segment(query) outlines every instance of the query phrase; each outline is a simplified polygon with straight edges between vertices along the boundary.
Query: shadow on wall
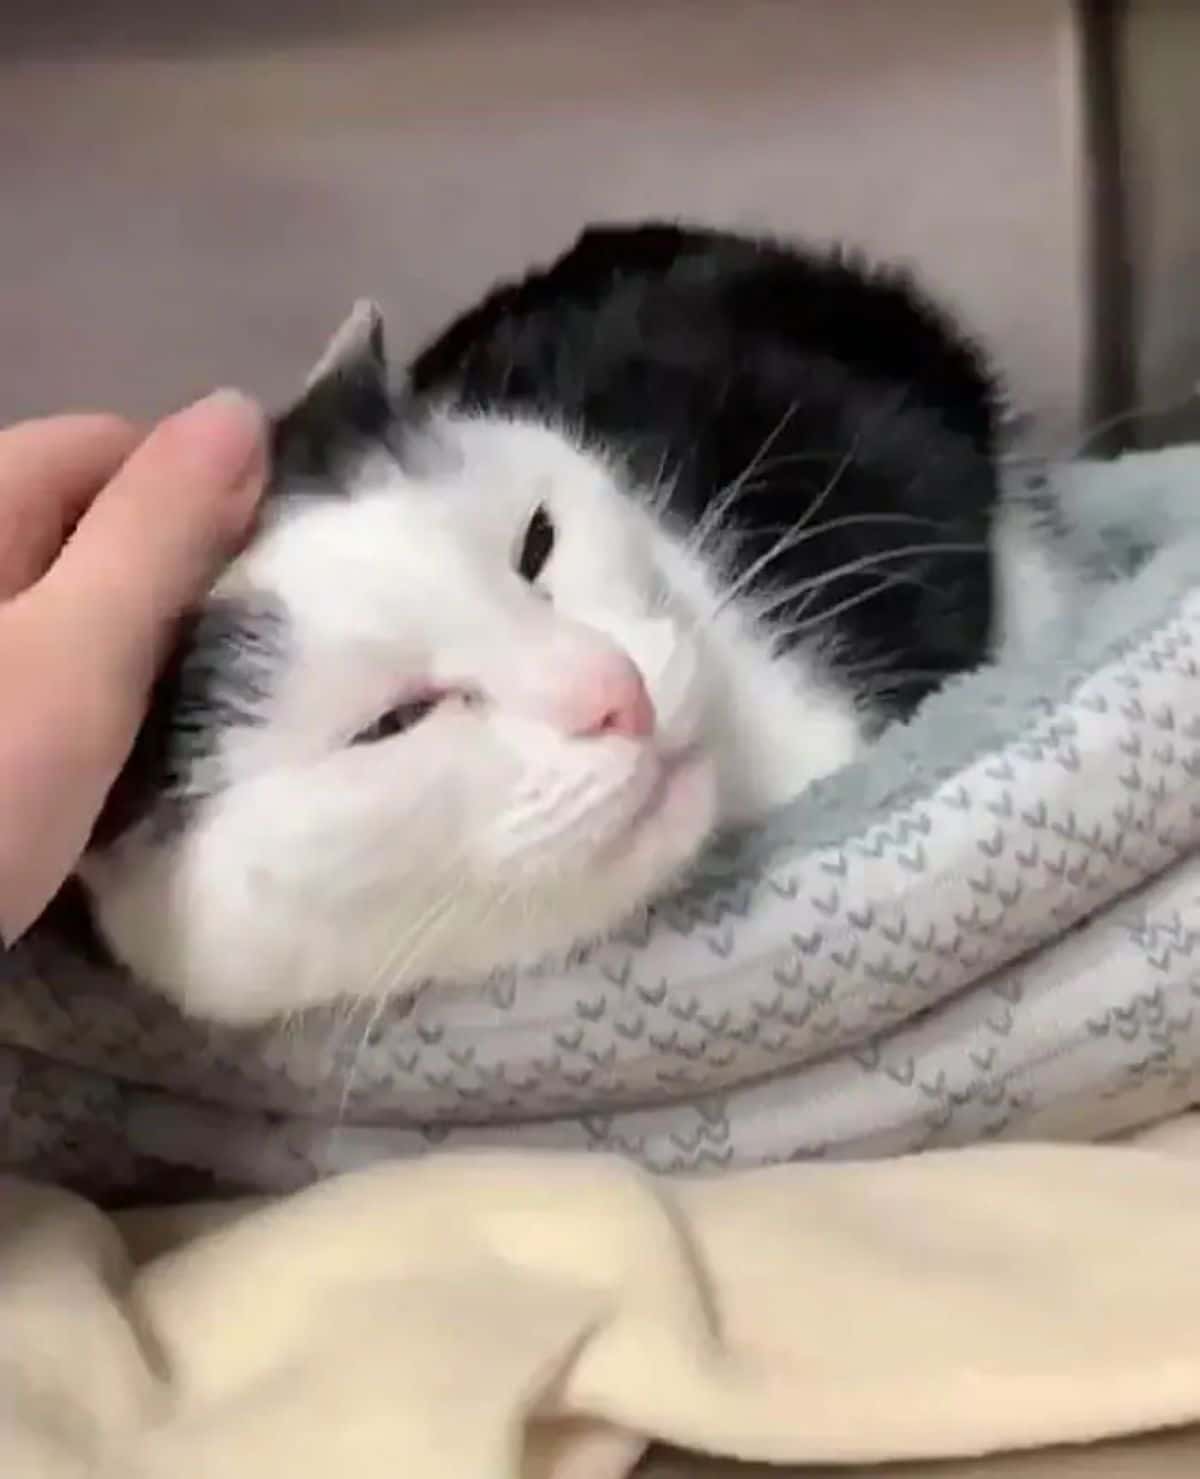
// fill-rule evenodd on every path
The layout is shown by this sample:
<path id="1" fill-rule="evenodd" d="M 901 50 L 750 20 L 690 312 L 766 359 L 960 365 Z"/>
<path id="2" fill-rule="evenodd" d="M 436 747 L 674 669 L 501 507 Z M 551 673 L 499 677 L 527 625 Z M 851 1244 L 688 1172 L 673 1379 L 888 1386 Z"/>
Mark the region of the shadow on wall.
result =
<path id="1" fill-rule="evenodd" d="M 332 41 L 365 40 L 394 31 L 398 21 L 415 30 L 433 22 L 438 28 L 476 27 L 496 17 L 497 6 L 489 0 L 340 0 L 336 5 L 324 0 L 279 0 L 247 5 L 244 0 L 207 0 L 201 5 L 173 0 L 106 0 L 99 6 L 92 0 L 59 0 L 52 6 L 7 7 L 0 15 L 0 52 L 7 60 L 58 59 L 83 56 L 93 60 L 144 55 L 195 57 L 207 53 L 243 52 Z M 517 0 L 504 6 L 505 13 L 531 8 L 527 0 Z"/>
<path id="2" fill-rule="evenodd" d="M 1150 409 L 1141 426 L 1141 442 L 1148 446 L 1200 436 L 1200 290 L 1200 7 L 1194 0 L 1139 0 L 1126 6 L 1120 62 L 1123 83 L 1123 175 L 1127 197 L 1126 211 L 1133 275 L 1133 354 L 1138 403 Z"/>

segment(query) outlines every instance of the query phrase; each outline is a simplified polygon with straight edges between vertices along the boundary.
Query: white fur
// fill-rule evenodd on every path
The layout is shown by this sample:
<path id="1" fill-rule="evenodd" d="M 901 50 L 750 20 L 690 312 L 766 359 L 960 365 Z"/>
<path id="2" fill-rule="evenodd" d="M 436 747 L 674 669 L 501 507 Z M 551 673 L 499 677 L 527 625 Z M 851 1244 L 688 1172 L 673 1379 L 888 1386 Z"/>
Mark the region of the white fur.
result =
<path id="1" fill-rule="evenodd" d="M 1056 548 L 1056 539 L 1047 528 L 1045 517 L 1023 494 L 1018 480 L 1001 501 L 992 531 L 993 571 L 996 586 L 993 646 L 994 657 L 1007 664 L 1025 664 L 1053 660 L 1065 648 L 1072 633 L 1074 618 L 1079 609 L 1078 574 Z"/>
<path id="2" fill-rule="evenodd" d="M 736 602 L 722 608 L 715 565 L 626 494 L 607 463 L 552 429 L 528 422 L 448 417 L 437 424 L 415 474 L 380 456 L 356 469 L 352 499 L 292 499 L 219 585 L 224 594 L 268 593 L 286 608 L 294 652 L 260 726 L 231 730 L 219 763 L 226 785 L 179 837 L 157 844 L 138 831 L 85 869 L 102 927 L 117 953 L 143 978 L 198 1015 L 235 1022 L 293 1011 L 343 995 L 392 995 L 431 977 L 454 980 L 535 959 L 604 931 L 679 879 L 718 826 L 751 818 L 851 759 L 862 743 L 852 698 L 795 653 L 782 663 Z M 657 731 L 648 741 L 611 733 L 569 738 L 545 720 L 559 686 L 592 655 L 615 646 L 639 667 L 658 713 Z M 402 736 L 352 748 L 348 739 L 401 697 L 429 684 L 463 692 Z M 513 570 L 521 537 L 538 503 L 550 511 L 558 538 L 544 577 L 531 589 Z"/>

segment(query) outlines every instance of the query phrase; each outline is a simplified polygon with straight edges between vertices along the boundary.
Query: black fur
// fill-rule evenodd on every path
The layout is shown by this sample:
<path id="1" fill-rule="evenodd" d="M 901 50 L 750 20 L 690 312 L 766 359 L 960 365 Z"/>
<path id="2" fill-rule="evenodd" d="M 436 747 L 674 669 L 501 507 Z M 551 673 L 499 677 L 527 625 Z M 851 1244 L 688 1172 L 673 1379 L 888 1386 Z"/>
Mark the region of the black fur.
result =
<path id="1" fill-rule="evenodd" d="M 382 319 L 374 305 L 359 304 L 309 383 L 301 399 L 271 423 L 272 486 L 303 492 L 312 487 L 325 494 L 335 489 L 342 456 L 365 442 L 387 440 L 396 419 L 388 388 Z"/>
<path id="2" fill-rule="evenodd" d="M 156 685 L 147 717 L 140 730 L 132 752 L 109 795 L 91 836 L 91 846 L 104 847 L 151 814 L 164 833 L 186 823 L 189 811 L 209 794 L 201 780 L 202 766 L 215 760 L 221 737 L 232 728 L 260 723 L 273 685 L 286 660 L 287 634 L 285 617 L 270 607 L 227 600 L 210 603 L 185 621 L 172 657 Z"/>
<path id="3" fill-rule="evenodd" d="M 675 481 L 669 513 L 690 529 L 724 491 L 738 485 L 723 522 L 733 534 L 733 575 L 747 571 L 820 501 L 800 540 L 768 558 L 752 584 L 756 593 L 780 601 L 772 616 L 784 633 L 834 623 L 844 664 L 861 664 L 859 681 L 883 719 L 906 713 L 948 674 L 977 664 L 986 653 L 992 583 L 986 549 L 996 491 L 993 457 L 995 396 L 980 356 L 942 313 L 896 272 L 869 271 L 855 262 L 700 229 L 652 226 L 592 228 L 552 267 L 494 291 L 416 357 L 401 397 L 390 394 L 378 312 L 359 304 L 300 401 L 272 424 L 273 489 L 338 497 L 345 457 L 369 441 L 383 442 L 402 463 L 428 403 L 445 400 L 490 410 L 529 411 L 567 422 L 628 458 L 635 486 L 653 487 L 664 472 Z M 256 721 L 287 652 L 283 614 L 224 602 L 187 622 L 136 746 L 91 839 L 103 847 L 148 814 L 164 827 L 179 825 L 206 790 L 197 780 L 223 729 Z M 813 593 L 803 583 L 842 571 Z M 911 545 L 951 547 L 905 553 Z"/>
<path id="4" fill-rule="evenodd" d="M 107 848 L 135 824 L 151 819 L 161 834 L 178 829 L 221 781 L 211 769 L 225 730 L 261 722 L 270 692 L 287 656 L 287 621 L 283 613 L 263 605 L 227 600 L 209 603 L 183 620 L 170 659 L 152 691 L 149 709 L 131 753 L 105 803 L 88 842 L 91 848 Z M 343 491 L 340 479 L 347 460 L 367 442 L 397 443 L 400 422 L 388 390 L 382 323 L 376 311 L 362 306 L 347 326 L 351 332 L 313 376 L 300 399 L 270 422 L 271 478 L 260 507 L 260 517 L 267 517 L 280 496 L 339 497 Z M 203 785 L 199 778 L 205 765 L 209 766 Z"/>
<path id="5" fill-rule="evenodd" d="M 162 834 L 186 824 L 191 813 L 222 781 L 212 768 L 222 734 L 230 728 L 261 722 L 270 691 L 287 655 L 287 622 L 283 613 L 263 605 L 226 600 L 208 603 L 181 624 L 171 657 L 153 689 L 148 712 L 131 753 L 105 803 L 89 840 L 89 848 L 106 848 L 136 824 L 150 819 Z M 341 474 L 366 443 L 385 443 L 400 456 L 403 451 L 402 433 L 412 418 L 398 414 L 388 386 L 382 321 L 373 305 L 359 304 L 311 378 L 300 399 L 270 422 L 271 477 L 259 510 L 267 518 L 279 496 L 341 497 Z"/>
<path id="6" fill-rule="evenodd" d="M 625 452 L 636 484 L 653 485 L 663 473 L 676 480 L 669 511 L 684 527 L 693 527 L 717 498 L 742 480 L 723 523 L 735 536 L 734 573 L 746 571 L 813 510 L 803 537 L 767 560 L 752 584 L 756 593 L 780 602 L 773 616 L 783 634 L 812 631 L 823 616 L 835 621 L 846 662 L 860 664 L 883 716 L 905 715 L 949 674 L 977 665 L 986 654 L 991 621 L 991 571 L 987 548 L 997 491 L 994 452 L 998 399 L 980 351 L 900 272 L 870 269 L 843 254 L 814 255 L 792 247 L 699 228 L 652 224 L 590 228 L 553 266 L 496 289 L 419 353 L 409 372 L 414 392 L 478 408 L 536 413 L 564 420 L 597 441 Z M 818 588 L 803 584 L 842 572 Z"/>

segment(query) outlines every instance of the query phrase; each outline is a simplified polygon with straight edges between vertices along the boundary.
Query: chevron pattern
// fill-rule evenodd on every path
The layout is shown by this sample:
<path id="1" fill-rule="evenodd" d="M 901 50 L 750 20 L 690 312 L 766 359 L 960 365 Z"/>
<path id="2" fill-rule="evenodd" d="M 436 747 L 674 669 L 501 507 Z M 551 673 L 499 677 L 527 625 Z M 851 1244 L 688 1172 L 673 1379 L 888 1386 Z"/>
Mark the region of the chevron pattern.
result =
<path id="1" fill-rule="evenodd" d="M 998 1137 L 1100 1135 L 1192 1102 L 1200 1066 L 1200 535 L 1190 571 L 1178 548 L 1165 551 L 1178 586 L 1155 620 L 1123 636 L 1061 689 L 1014 716 L 1008 739 L 948 773 L 919 777 L 891 806 L 870 810 L 825 846 L 794 841 L 757 866 L 709 878 L 607 941 L 525 973 L 499 972 L 476 988 L 435 989 L 385 1012 L 368 1029 L 368 1009 L 294 1030 L 220 1031 L 185 1022 L 159 1001 L 36 937 L 0 965 L 0 1162 L 96 1190 L 191 1174 L 197 1184 L 282 1190 L 366 1160 L 464 1144 L 582 1147 L 627 1154 L 662 1172 L 834 1156 L 883 1155 Z"/>

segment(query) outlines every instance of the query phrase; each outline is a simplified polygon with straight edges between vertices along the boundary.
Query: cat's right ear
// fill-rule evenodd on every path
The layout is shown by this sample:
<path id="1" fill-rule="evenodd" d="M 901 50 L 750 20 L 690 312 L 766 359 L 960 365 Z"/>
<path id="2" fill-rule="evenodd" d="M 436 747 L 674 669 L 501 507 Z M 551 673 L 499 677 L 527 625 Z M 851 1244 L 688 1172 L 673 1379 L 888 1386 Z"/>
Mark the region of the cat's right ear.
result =
<path id="1" fill-rule="evenodd" d="M 384 437 L 392 418 L 382 314 L 374 302 L 359 301 L 332 338 L 307 379 L 301 399 L 272 424 L 272 463 L 276 482 L 295 485 L 297 481 L 328 480 L 340 461 L 366 443 Z"/>

